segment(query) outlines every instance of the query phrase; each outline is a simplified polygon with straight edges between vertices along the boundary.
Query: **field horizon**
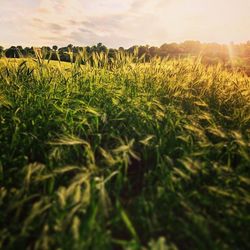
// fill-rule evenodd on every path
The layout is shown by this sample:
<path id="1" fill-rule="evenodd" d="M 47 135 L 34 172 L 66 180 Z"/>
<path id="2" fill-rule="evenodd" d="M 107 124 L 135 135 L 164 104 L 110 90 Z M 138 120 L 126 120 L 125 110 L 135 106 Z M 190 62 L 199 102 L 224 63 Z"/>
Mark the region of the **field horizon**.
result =
<path id="1" fill-rule="evenodd" d="M 232 42 L 228 44 L 211 43 L 204 43 L 194 40 L 187 40 L 180 43 L 173 42 L 171 43 L 164 43 L 160 46 L 140 45 L 136 45 L 126 48 L 122 47 L 116 48 L 108 47 L 104 44 L 100 42 L 95 45 L 89 46 L 76 46 L 69 44 L 63 47 L 58 47 L 57 45 L 36 47 L 11 46 L 7 49 L 0 45 L 0 57 L 15 58 L 28 58 L 32 57 L 35 58 L 37 53 L 42 57 L 49 60 L 58 60 L 68 62 L 74 61 L 79 54 L 87 54 L 90 58 L 93 53 L 105 53 L 111 61 L 115 56 L 115 54 L 120 51 L 126 54 L 131 54 L 136 53 L 139 58 L 144 58 L 146 63 L 155 57 L 175 59 L 189 57 L 200 57 L 205 65 L 213 65 L 222 64 L 227 69 L 237 70 L 245 73 L 250 77 L 250 41 L 246 41 L 245 43 L 234 43 Z"/>

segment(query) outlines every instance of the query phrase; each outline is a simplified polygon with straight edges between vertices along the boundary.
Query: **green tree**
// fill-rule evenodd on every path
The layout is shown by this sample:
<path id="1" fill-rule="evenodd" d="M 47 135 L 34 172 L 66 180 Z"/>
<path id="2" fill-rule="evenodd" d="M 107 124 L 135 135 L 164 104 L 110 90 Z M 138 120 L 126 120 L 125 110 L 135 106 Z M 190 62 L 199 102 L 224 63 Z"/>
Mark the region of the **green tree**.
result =
<path id="1" fill-rule="evenodd" d="M 69 51 L 70 49 L 70 52 L 73 48 L 73 45 L 71 44 L 70 43 L 67 47 Z"/>
<path id="2" fill-rule="evenodd" d="M 0 46 L 0 57 L 2 57 L 3 56 L 4 48 L 3 46 Z"/>

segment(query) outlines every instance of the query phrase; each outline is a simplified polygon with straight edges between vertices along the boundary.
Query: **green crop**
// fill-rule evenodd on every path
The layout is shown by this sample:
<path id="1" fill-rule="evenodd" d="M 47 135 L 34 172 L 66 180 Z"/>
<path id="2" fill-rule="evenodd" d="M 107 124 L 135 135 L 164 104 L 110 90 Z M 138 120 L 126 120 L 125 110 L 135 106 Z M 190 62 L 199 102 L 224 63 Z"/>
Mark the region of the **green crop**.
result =
<path id="1" fill-rule="evenodd" d="M 242 74 L 223 70 L 221 66 L 207 67 L 202 65 L 199 58 L 172 60 L 156 58 L 145 64 L 144 59 L 118 52 L 111 61 L 105 53 L 93 54 L 89 59 L 83 51 L 73 63 L 46 61 L 38 54 L 36 59 L 0 60 L 0 249 L 6 249 L 139 249 L 249 249 L 250 218 L 249 214 L 250 202 L 250 79 Z"/>

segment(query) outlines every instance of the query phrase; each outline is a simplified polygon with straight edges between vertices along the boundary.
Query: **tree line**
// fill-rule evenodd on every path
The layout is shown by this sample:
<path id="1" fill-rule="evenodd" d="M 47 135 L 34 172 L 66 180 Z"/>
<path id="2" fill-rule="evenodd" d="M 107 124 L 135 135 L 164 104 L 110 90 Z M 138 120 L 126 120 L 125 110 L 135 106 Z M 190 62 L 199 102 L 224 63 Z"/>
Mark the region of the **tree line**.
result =
<path id="1" fill-rule="evenodd" d="M 163 58 L 167 57 L 172 58 L 176 58 L 190 56 L 201 56 L 203 62 L 210 65 L 220 63 L 229 68 L 233 66 L 237 67 L 250 75 L 250 41 L 240 44 L 231 43 L 230 45 L 226 45 L 215 43 L 202 43 L 198 41 L 186 41 L 181 43 L 165 43 L 159 47 L 146 45 L 140 46 L 133 46 L 126 49 L 122 47 L 116 49 L 107 47 L 101 43 L 93 46 L 87 46 L 83 47 L 70 44 L 68 46 L 59 48 L 59 47 L 55 45 L 51 47 L 45 46 L 39 48 L 40 51 L 52 60 L 59 60 L 68 62 L 72 60 L 72 54 L 74 59 L 76 54 L 84 50 L 90 55 L 94 52 L 100 53 L 102 52 L 107 53 L 108 57 L 112 59 L 116 52 L 121 51 L 128 53 L 134 53 L 136 50 L 138 57 L 143 57 L 146 62 L 155 57 L 159 57 Z M 35 57 L 37 48 L 32 47 L 12 46 L 6 49 L 0 46 L 0 57 L 14 58 L 27 57 Z"/>

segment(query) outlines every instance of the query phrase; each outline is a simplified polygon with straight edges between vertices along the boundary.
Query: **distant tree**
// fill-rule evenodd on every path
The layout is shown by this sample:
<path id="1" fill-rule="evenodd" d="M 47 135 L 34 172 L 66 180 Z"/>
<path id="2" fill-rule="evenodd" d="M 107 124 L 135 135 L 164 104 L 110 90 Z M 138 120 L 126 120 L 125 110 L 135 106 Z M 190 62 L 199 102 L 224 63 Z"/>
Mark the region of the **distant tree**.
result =
<path id="1" fill-rule="evenodd" d="M 175 57 L 179 55 L 183 52 L 181 45 L 180 45 L 176 43 L 172 43 L 168 44 L 166 43 L 164 44 L 160 47 L 159 54 L 161 57 L 171 56 L 169 57 Z"/>
<path id="2" fill-rule="evenodd" d="M 97 46 L 95 45 L 94 44 L 91 48 L 91 52 L 97 52 L 98 50 Z"/>
<path id="3" fill-rule="evenodd" d="M 0 57 L 2 57 L 3 56 L 4 48 L 3 46 L 0 46 Z"/>
<path id="4" fill-rule="evenodd" d="M 97 48 L 101 48 L 103 44 L 100 42 L 97 44 Z"/>
<path id="5" fill-rule="evenodd" d="M 48 46 L 43 46 L 41 49 L 42 54 L 45 58 L 46 59 L 50 58 L 51 54 L 50 56 L 51 52 L 50 54 L 51 50 L 52 49 Z"/>
<path id="6" fill-rule="evenodd" d="M 109 48 L 108 54 L 109 59 L 110 58 L 114 58 L 116 51 L 117 50 L 111 48 L 110 50 Z"/>
<path id="7" fill-rule="evenodd" d="M 18 54 L 18 57 L 23 57 L 24 56 L 24 52 L 23 47 L 19 45 L 19 46 L 16 47 L 16 50 Z"/>
<path id="8" fill-rule="evenodd" d="M 18 50 L 15 46 L 12 46 L 6 50 L 5 54 L 7 58 L 19 58 L 20 53 L 19 55 Z"/>
<path id="9" fill-rule="evenodd" d="M 89 53 L 91 53 L 91 47 L 89 46 L 84 47 L 86 48 L 86 52 Z"/>
<path id="10" fill-rule="evenodd" d="M 96 51 L 100 53 L 101 52 L 107 52 L 108 50 L 108 48 L 104 45 L 102 43 L 98 43 L 96 47 L 95 46 Z"/>
<path id="11" fill-rule="evenodd" d="M 26 47 L 22 50 L 24 51 L 23 54 L 23 55 L 27 57 L 30 56 L 34 56 L 34 52 L 32 48 Z"/>
<path id="12" fill-rule="evenodd" d="M 54 51 L 57 51 L 58 47 L 59 46 L 55 45 L 52 47 Z"/>
<path id="13" fill-rule="evenodd" d="M 59 53 L 69 52 L 68 51 L 68 47 L 62 47 L 58 49 Z"/>
<path id="14" fill-rule="evenodd" d="M 48 46 L 43 46 L 42 49 L 49 51 L 51 51 L 51 48 Z"/>
<path id="15" fill-rule="evenodd" d="M 138 50 L 139 48 L 139 53 L 138 51 L 139 55 L 139 56 L 143 56 L 141 55 L 146 54 L 149 52 L 149 47 L 147 46 L 139 46 Z"/>
<path id="16" fill-rule="evenodd" d="M 192 54 L 199 54 L 201 50 L 202 45 L 201 44 L 199 41 L 195 41 L 190 40 L 183 42 L 181 45 L 182 48 L 185 53 Z"/>
<path id="17" fill-rule="evenodd" d="M 73 49 L 73 45 L 71 44 L 70 44 L 67 46 L 68 50 L 72 50 Z"/>
<path id="18" fill-rule="evenodd" d="M 131 47 L 127 50 L 129 53 L 138 54 L 138 48 L 140 48 L 136 45 L 135 45 Z"/>
<path id="19" fill-rule="evenodd" d="M 158 49 L 159 51 L 158 47 L 153 47 L 155 46 L 149 48 L 149 53 L 151 57 L 154 57 L 158 55 Z"/>

